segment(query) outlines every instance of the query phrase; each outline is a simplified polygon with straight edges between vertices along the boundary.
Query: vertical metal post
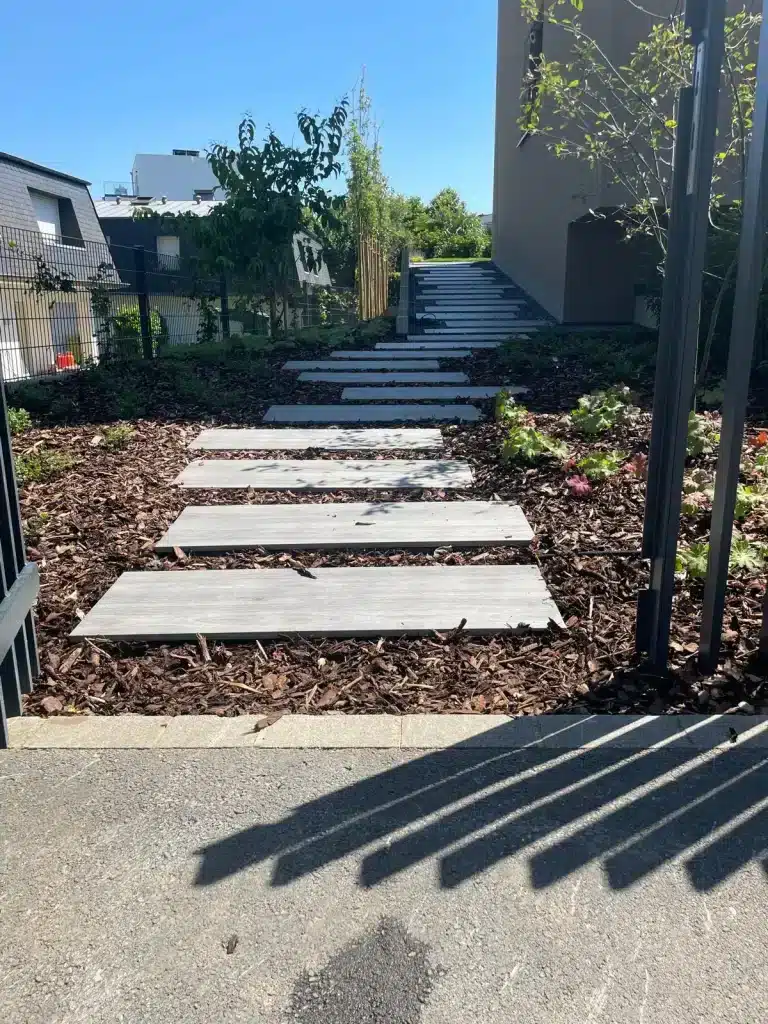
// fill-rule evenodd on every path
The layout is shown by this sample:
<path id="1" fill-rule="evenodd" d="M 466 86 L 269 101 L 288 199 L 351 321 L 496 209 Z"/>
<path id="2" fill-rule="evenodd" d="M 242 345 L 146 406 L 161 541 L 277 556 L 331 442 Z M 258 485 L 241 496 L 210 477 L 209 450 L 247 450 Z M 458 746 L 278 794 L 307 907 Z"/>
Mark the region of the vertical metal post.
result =
<path id="1" fill-rule="evenodd" d="M 687 440 L 687 423 L 693 400 L 702 280 L 705 260 L 710 194 L 717 124 L 719 82 L 724 53 L 724 24 L 726 0 L 688 0 L 684 19 L 695 49 L 693 72 L 691 128 L 681 132 L 680 145 L 688 138 L 688 158 L 678 151 L 674 174 L 684 174 L 684 192 L 676 181 L 673 190 L 681 209 L 674 216 L 670 229 L 660 331 L 660 370 L 667 378 L 662 382 L 662 396 L 655 402 L 649 479 L 653 481 L 646 506 L 646 526 L 644 532 L 644 554 L 651 559 L 651 587 L 638 598 L 637 645 L 655 671 L 666 671 L 674 589 L 674 578 Z M 681 91 L 679 110 L 685 115 L 690 100 Z M 668 292 L 671 288 L 678 292 L 678 298 Z"/>
<path id="2" fill-rule="evenodd" d="M 153 358 L 153 344 L 146 275 L 146 261 L 145 250 L 143 246 L 134 246 L 134 261 L 140 323 L 143 356 L 147 359 Z"/>
<path id="3" fill-rule="evenodd" d="M 230 339 L 230 318 L 228 298 L 227 279 L 223 273 L 220 277 L 220 287 L 221 325 L 222 335 L 224 339 Z"/>
<path id="4" fill-rule="evenodd" d="M 759 301 L 762 288 L 766 230 L 768 226 L 768 159 L 765 154 L 768 143 L 768 0 L 764 0 L 758 59 L 756 95 L 752 135 L 748 157 L 731 330 L 729 356 L 723 408 L 722 426 L 714 493 L 707 575 L 705 586 L 699 654 L 699 666 L 708 673 L 715 669 L 719 657 L 740 462 Z"/>

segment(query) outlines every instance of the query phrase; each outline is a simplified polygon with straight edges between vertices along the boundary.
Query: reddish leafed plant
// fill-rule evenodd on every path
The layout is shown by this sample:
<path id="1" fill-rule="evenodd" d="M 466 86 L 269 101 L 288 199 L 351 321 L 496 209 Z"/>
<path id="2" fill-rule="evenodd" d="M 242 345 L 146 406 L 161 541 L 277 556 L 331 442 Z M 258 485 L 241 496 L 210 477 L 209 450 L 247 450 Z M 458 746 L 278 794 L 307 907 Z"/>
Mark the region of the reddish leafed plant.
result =
<path id="1" fill-rule="evenodd" d="M 574 475 L 566 479 L 566 483 L 572 495 L 576 497 L 586 497 L 592 492 L 592 486 L 586 476 L 582 475 Z"/>

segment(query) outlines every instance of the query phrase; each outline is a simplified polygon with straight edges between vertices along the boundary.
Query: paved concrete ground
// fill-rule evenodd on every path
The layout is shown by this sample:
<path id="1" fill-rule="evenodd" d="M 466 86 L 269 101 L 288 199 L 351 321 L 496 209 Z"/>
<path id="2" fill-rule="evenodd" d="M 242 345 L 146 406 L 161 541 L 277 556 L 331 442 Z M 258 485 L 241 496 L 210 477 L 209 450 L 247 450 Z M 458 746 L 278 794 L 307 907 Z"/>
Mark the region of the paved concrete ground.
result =
<path id="1" fill-rule="evenodd" d="M 761 730 L 737 718 L 737 742 L 723 744 L 724 719 L 714 719 L 689 747 L 682 741 L 652 751 L 617 744 L 572 750 L 535 744 L 527 749 L 371 750 L 11 750 L 0 759 L 0 825 L 3 847 L 0 905 L 0 1018 L 18 1024 L 284 1024 L 746 1024 L 768 1020 L 766 868 L 768 805 L 768 753 Z M 707 727 L 714 747 L 700 750 Z"/>

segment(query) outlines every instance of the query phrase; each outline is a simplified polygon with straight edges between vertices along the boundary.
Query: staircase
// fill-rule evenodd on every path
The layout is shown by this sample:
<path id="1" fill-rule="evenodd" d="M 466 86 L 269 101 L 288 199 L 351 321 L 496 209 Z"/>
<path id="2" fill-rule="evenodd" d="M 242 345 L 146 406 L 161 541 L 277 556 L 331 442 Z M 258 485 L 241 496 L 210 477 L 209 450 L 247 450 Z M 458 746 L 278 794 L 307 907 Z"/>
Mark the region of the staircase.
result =
<path id="1" fill-rule="evenodd" d="M 189 506 L 157 543 L 157 551 L 222 552 L 260 547 L 269 550 L 429 550 L 439 547 L 528 546 L 533 532 L 517 504 L 471 500 L 472 468 L 465 462 L 441 457 L 444 440 L 439 429 L 403 423 L 476 422 L 482 412 L 467 399 L 487 399 L 509 384 L 473 387 L 467 372 L 442 368 L 445 360 L 470 362 L 473 352 L 547 324 L 546 316 L 490 263 L 414 264 L 413 332 L 403 341 L 378 343 L 374 349 L 336 352 L 329 359 L 288 361 L 282 369 L 300 379 L 340 385 L 339 403 L 271 406 L 263 420 L 280 428 L 218 428 L 203 431 L 190 446 L 196 453 L 239 452 L 248 457 L 234 459 L 194 458 L 173 483 L 182 488 L 317 493 L 318 503 Z M 201 636 L 233 640 L 254 640 L 280 636 L 376 637 L 450 630 L 462 621 L 469 634 L 546 628 L 549 622 L 563 623 L 538 568 L 532 565 L 302 568 L 124 573 L 73 631 L 72 636 L 177 642 Z M 468 499 L 451 501 L 393 501 L 376 499 L 375 492 L 436 489 Z M 369 501 L 324 502 L 319 496 L 326 492 L 374 492 Z M 350 458 L 300 458 L 308 451 L 350 452 Z M 296 459 L 274 459 L 270 451 L 296 451 Z M 386 451 L 415 453 L 413 458 L 381 458 Z"/>

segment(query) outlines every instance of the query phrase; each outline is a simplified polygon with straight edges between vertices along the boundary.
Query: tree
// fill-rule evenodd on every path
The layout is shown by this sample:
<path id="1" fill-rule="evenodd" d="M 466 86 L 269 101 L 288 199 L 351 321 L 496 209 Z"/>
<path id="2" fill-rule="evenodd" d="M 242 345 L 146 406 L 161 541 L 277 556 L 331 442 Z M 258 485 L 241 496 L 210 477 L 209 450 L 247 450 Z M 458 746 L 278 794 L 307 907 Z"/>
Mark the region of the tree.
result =
<path id="1" fill-rule="evenodd" d="M 465 203 L 454 188 L 445 188 L 436 195 L 427 206 L 425 212 L 425 227 L 420 241 L 426 256 L 442 256 L 469 257 L 483 255 L 487 245 L 487 232 L 483 226 L 479 216 L 468 212 Z"/>
<path id="2" fill-rule="evenodd" d="M 296 280 L 293 236 L 314 224 L 330 230 L 337 227 L 343 199 L 330 193 L 324 184 L 341 172 L 339 157 L 348 104 L 345 99 L 323 120 L 303 112 L 296 118 L 305 146 L 285 146 L 271 129 L 262 145 L 256 143 L 256 124 L 249 116 L 239 124 L 237 149 L 216 143 L 207 158 L 227 197 L 224 203 L 213 208 L 206 218 L 188 214 L 179 219 L 194 241 L 201 269 L 210 274 L 226 273 L 232 281 L 232 288 L 241 298 L 268 299 L 273 333 L 278 325 L 277 298 L 283 299 L 283 310 Z M 318 270 L 318 256 L 308 248 L 301 255 L 307 270 Z"/>
<path id="3" fill-rule="evenodd" d="M 683 17 L 649 15 L 651 26 L 647 38 L 641 41 L 623 64 L 617 65 L 609 58 L 598 39 L 585 32 L 579 16 L 584 0 L 520 0 L 528 20 L 550 22 L 571 37 L 571 59 L 564 63 L 547 59 L 545 54 L 531 59 L 524 86 L 526 99 L 519 125 L 524 133 L 541 136 L 550 150 L 560 158 L 580 160 L 601 171 L 624 192 L 618 217 L 627 238 L 644 237 L 652 240 L 658 250 L 658 269 L 663 275 L 671 194 L 671 167 L 676 125 L 676 100 L 679 88 L 692 84 L 693 51 L 686 37 Z M 748 140 L 751 131 L 755 92 L 756 46 L 760 17 L 744 8 L 726 18 L 721 93 L 727 104 L 727 115 L 721 120 L 710 199 L 711 238 L 704 293 L 709 322 L 701 361 L 705 363 L 728 291 L 735 276 L 741 204 Z"/>

